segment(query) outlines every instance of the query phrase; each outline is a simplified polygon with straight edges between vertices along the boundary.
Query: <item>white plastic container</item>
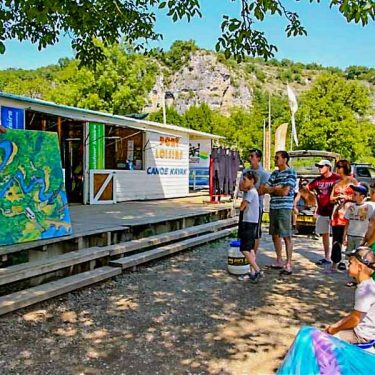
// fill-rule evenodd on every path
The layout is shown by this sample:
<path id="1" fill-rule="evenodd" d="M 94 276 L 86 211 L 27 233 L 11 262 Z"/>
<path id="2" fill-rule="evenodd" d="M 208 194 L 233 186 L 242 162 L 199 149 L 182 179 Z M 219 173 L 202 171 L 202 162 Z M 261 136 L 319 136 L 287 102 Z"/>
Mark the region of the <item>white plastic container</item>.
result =
<path id="1" fill-rule="evenodd" d="M 245 274 L 249 272 L 250 272 L 250 270 L 248 262 L 244 256 L 239 250 L 240 246 L 240 241 L 238 240 L 233 240 L 229 242 L 228 259 L 228 271 L 230 274 L 239 275 Z"/>

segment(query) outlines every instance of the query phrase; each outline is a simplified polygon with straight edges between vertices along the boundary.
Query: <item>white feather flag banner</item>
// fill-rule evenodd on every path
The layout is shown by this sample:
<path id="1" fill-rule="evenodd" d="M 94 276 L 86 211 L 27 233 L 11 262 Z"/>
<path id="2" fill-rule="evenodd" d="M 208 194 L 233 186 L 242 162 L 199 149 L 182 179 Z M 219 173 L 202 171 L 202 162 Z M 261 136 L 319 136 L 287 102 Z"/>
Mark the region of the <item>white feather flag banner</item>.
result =
<path id="1" fill-rule="evenodd" d="M 289 105 L 291 113 L 291 114 L 292 134 L 296 145 L 298 146 L 298 140 L 295 122 L 295 113 L 297 112 L 298 108 L 298 104 L 296 96 L 292 89 L 287 84 L 287 90 Z"/>

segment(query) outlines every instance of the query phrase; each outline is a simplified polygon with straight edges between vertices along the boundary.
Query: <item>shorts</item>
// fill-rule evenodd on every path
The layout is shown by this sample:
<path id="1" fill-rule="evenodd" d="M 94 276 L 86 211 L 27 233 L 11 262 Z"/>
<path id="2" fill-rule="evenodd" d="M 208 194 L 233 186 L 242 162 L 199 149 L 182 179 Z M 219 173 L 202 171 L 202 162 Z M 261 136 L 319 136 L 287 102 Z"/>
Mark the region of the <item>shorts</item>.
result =
<path id="1" fill-rule="evenodd" d="M 253 249 L 254 249 L 258 223 L 242 222 L 239 225 L 240 252 L 247 251 L 249 251 Z"/>
<path id="2" fill-rule="evenodd" d="M 270 218 L 269 231 L 269 235 L 277 235 L 283 238 L 292 236 L 292 209 L 287 209 L 281 208 L 283 209 L 270 209 L 269 218 Z"/>
<path id="3" fill-rule="evenodd" d="M 330 216 L 324 216 L 318 215 L 317 218 L 316 222 L 315 229 L 316 234 L 325 234 L 330 233 Z"/>
<path id="4" fill-rule="evenodd" d="M 357 236 L 352 236 L 348 235 L 347 239 L 348 239 L 346 251 L 351 251 L 359 247 L 361 244 L 363 240 L 363 237 Z"/>
<path id="5" fill-rule="evenodd" d="M 349 330 L 344 330 L 337 332 L 334 336 L 346 342 L 354 344 L 359 343 L 365 343 L 370 341 L 372 340 L 365 339 L 357 335 L 354 329 L 347 329 Z"/>

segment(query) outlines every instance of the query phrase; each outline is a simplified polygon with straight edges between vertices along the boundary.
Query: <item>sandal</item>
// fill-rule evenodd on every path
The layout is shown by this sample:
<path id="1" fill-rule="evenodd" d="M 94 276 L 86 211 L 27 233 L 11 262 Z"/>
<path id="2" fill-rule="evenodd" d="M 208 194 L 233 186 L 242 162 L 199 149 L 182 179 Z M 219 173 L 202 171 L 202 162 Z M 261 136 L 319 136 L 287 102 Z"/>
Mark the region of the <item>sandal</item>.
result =
<path id="1" fill-rule="evenodd" d="M 272 265 L 268 265 L 264 266 L 264 269 L 270 269 L 279 270 L 283 269 L 283 266 L 282 266 L 275 264 L 270 264 Z"/>
<path id="2" fill-rule="evenodd" d="M 318 265 L 322 265 L 328 264 L 332 263 L 324 258 L 323 258 L 321 259 L 314 264 Z"/>
<path id="3" fill-rule="evenodd" d="M 340 262 L 337 267 L 339 271 L 340 270 L 344 271 L 346 270 L 346 266 L 344 262 Z"/>
<path id="4" fill-rule="evenodd" d="M 292 275 L 292 270 L 282 269 L 284 270 L 281 270 L 279 274 L 281 275 L 285 275 L 287 276 Z"/>

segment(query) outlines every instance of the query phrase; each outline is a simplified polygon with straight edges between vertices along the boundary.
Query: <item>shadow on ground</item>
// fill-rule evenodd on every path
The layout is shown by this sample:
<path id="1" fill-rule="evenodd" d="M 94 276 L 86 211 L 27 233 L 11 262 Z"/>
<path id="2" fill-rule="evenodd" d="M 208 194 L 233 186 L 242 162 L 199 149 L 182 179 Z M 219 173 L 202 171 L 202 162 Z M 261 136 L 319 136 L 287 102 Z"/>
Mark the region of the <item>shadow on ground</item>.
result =
<path id="1" fill-rule="evenodd" d="M 353 291 L 343 287 L 347 277 L 343 274 L 332 276 L 323 275 L 320 268 L 313 264 L 320 256 L 320 242 L 299 236 L 295 241 L 295 270 L 292 276 L 282 277 L 275 271 L 266 271 L 265 278 L 258 284 L 242 283 L 226 272 L 227 241 L 223 240 L 155 263 L 102 284 L 73 293 L 0 318 L 1 333 L 0 364 L 3 373 L 56 374 L 256 374 L 273 373 L 280 364 L 298 329 L 303 325 L 312 325 L 320 328 L 338 319 L 339 315 L 351 308 Z M 273 259 L 272 243 L 266 235 L 261 247 L 260 264 L 269 264 Z"/>

